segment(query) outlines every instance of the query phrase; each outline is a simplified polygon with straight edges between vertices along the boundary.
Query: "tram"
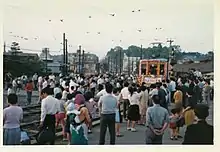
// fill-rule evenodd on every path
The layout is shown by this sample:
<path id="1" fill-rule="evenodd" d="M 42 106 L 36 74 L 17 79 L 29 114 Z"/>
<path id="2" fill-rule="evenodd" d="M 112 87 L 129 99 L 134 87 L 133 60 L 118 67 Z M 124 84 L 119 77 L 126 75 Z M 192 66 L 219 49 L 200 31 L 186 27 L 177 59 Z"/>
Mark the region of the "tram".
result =
<path id="1" fill-rule="evenodd" d="M 154 83 L 159 82 L 163 81 L 161 80 L 166 80 L 167 76 L 168 75 L 171 68 L 171 66 L 166 59 L 160 58 L 162 59 L 146 59 L 140 60 L 138 74 L 138 80 L 139 84 L 142 84 L 144 82 L 149 86 Z M 168 66 L 168 70 L 167 69 L 167 64 L 169 64 Z M 168 72 L 167 74 L 167 70 Z"/>

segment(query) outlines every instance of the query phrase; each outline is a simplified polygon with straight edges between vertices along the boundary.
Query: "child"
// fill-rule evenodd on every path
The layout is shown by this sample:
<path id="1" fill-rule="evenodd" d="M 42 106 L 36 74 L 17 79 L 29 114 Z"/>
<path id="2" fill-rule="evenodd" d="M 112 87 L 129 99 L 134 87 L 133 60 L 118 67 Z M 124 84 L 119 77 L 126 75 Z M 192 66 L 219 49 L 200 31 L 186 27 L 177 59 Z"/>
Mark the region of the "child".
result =
<path id="1" fill-rule="evenodd" d="M 177 127 L 177 122 L 179 119 L 179 113 L 180 113 L 178 109 L 176 108 L 175 108 L 171 110 L 170 123 L 171 135 L 170 139 L 173 140 L 178 140 L 178 133 L 177 130 L 178 132 Z"/>
<path id="2" fill-rule="evenodd" d="M 64 121 L 65 117 L 65 101 L 61 100 L 62 96 L 62 93 L 57 93 L 55 97 L 55 98 L 59 100 L 60 108 L 60 112 L 55 115 L 56 117 L 56 127 L 58 127 L 58 126 L 61 122 L 62 130 L 63 138 L 64 142 L 66 140 L 65 137 L 66 137 L 65 130 L 65 119 Z"/>
<path id="3" fill-rule="evenodd" d="M 95 118 L 95 116 L 97 109 L 98 109 L 97 104 L 92 97 L 90 100 L 89 98 L 89 101 L 85 103 L 86 106 L 89 112 L 90 118 L 93 119 Z M 92 133 L 91 128 L 92 130 L 92 121 L 90 121 L 88 133 Z"/>
<path id="4" fill-rule="evenodd" d="M 124 135 L 120 134 L 120 125 L 121 121 L 120 108 L 120 103 L 119 99 L 120 95 L 119 97 L 119 92 L 117 88 L 116 87 L 113 91 L 114 96 L 116 97 L 118 102 L 116 112 L 115 123 L 116 121 L 116 135 L 117 137 L 121 137 Z"/>

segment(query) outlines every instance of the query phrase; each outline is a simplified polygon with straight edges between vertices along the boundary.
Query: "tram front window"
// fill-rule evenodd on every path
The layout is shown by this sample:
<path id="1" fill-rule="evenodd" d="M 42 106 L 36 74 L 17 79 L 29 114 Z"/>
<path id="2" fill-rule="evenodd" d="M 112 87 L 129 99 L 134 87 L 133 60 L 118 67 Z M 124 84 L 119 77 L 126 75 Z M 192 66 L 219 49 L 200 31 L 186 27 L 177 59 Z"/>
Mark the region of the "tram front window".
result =
<path id="1" fill-rule="evenodd" d="M 161 64 L 160 67 L 160 75 L 164 75 L 164 71 L 165 73 L 164 68 L 164 64 Z"/>
<path id="2" fill-rule="evenodd" d="M 141 67 L 141 75 L 146 75 L 146 64 L 142 64 Z"/>
<path id="3" fill-rule="evenodd" d="M 157 66 L 155 64 L 151 64 L 150 67 L 149 73 L 150 72 L 149 74 L 152 75 L 157 75 Z"/>

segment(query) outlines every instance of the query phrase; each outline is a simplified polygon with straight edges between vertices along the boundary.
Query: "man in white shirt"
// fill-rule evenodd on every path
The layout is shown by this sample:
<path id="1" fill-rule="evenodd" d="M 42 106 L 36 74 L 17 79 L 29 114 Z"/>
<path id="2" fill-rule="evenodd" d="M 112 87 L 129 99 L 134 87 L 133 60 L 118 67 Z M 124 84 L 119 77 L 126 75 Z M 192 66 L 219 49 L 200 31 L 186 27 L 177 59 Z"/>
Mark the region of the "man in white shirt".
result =
<path id="1" fill-rule="evenodd" d="M 53 132 L 54 138 L 51 139 L 50 144 L 50 145 L 54 145 L 55 139 L 55 122 L 56 124 L 55 116 L 59 111 L 60 113 L 60 107 L 59 100 L 58 100 L 52 96 L 53 92 L 51 88 L 45 87 L 41 92 L 42 102 L 41 107 L 41 111 L 40 128 L 40 132 L 45 129 L 47 128 Z M 46 143 L 37 143 L 41 145 L 44 144 Z"/>
<path id="2" fill-rule="evenodd" d="M 176 91 L 176 83 L 174 79 L 175 78 L 171 78 L 170 85 L 169 83 L 170 87 L 171 91 L 170 89 L 171 93 L 171 100 L 174 104 L 174 99 L 173 98 L 174 94 Z"/>
<path id="3" fill-rule="evenodd" d="M 42 85 L 42 89 L 46 88 L 49 84 L 48 81 L 48 79 L 50 78 L 46 77 L 45 80 Z"/>
<path id="4" fill-rule="evenodd" d="M 129 106 L 129 102 L 128 97 L 130 93 L 129 94 L 128 88 L 129 84 L 130 83 L 126 82 L 124 83 L 124 87 L 121 91 L 120 96 L 120 100 L 124 101 L 123 102 L 123 115 L 125 120 L 127 120 L 127 111 Z"/>
<path id="5" fill-rule="evenodd" d="M 99 84 L 104 84 L 104 80 L 102 76 L 101 75 L 97 82 Z"/>

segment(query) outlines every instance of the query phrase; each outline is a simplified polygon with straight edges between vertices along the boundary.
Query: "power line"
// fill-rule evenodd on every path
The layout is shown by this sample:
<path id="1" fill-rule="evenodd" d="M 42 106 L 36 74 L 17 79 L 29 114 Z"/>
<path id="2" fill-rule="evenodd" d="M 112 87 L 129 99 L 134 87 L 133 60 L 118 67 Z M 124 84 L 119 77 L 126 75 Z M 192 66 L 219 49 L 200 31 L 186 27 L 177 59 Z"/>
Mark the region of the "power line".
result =
<path id="1" fill-rule="evenodd" d="M 22 50 L 26 51 L 37 52 L 42 52 L 42 50 L 29 49 L 25 48 L 20 48 L 19 52 L 21 50 L 22 52 Z M 51 52 L 61 52 L 62 50 L 62 49 L 59 51 L 48 51 Z M 7 48 L 11 48 L 13 46 L 6 46 Z"/>

